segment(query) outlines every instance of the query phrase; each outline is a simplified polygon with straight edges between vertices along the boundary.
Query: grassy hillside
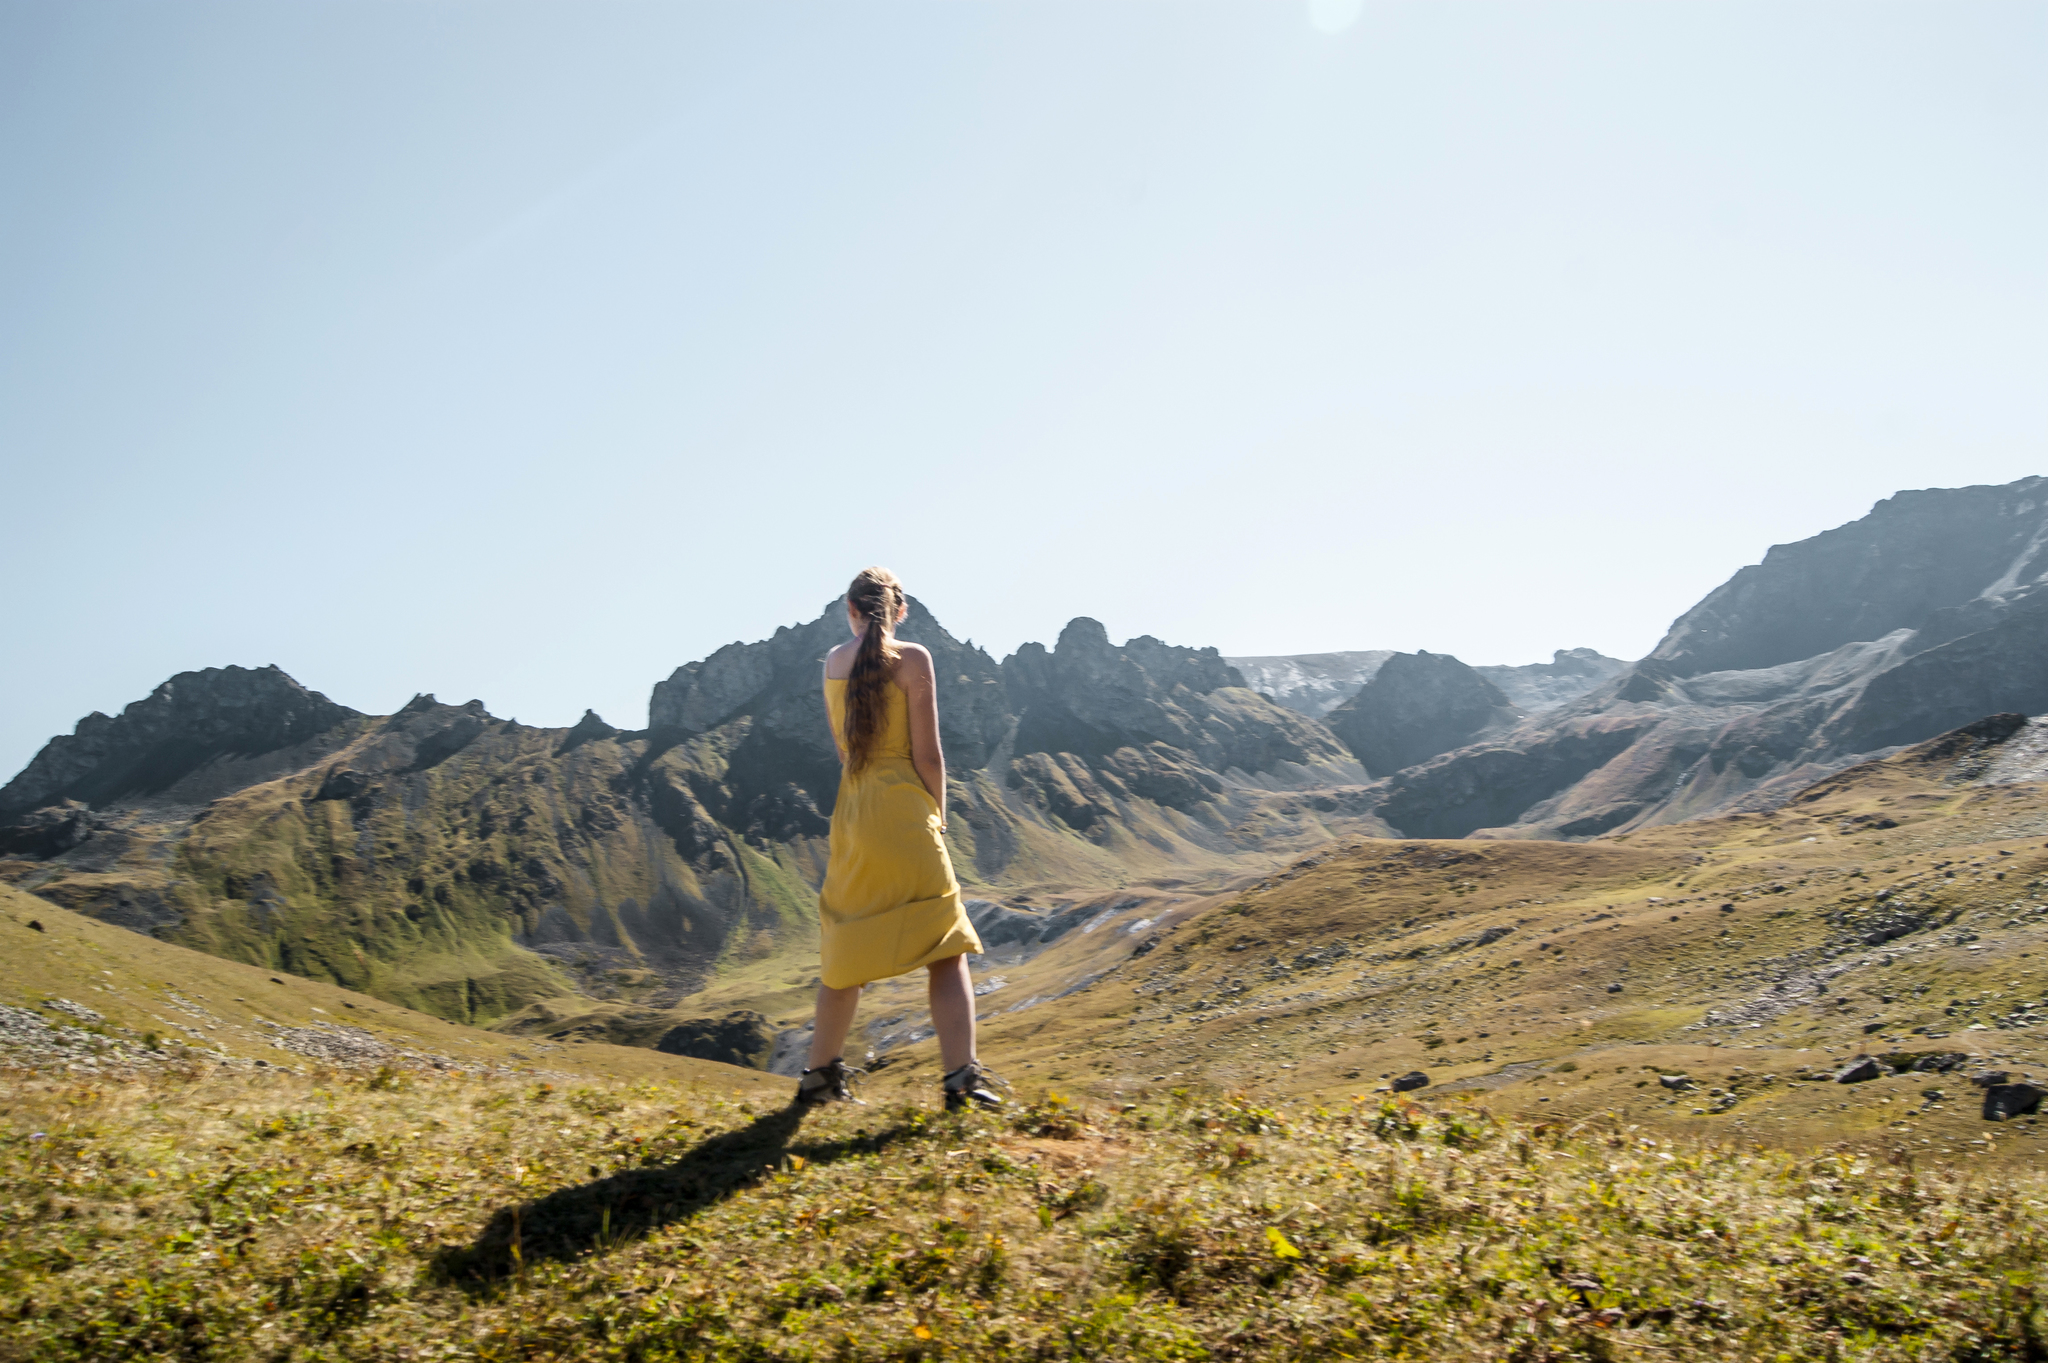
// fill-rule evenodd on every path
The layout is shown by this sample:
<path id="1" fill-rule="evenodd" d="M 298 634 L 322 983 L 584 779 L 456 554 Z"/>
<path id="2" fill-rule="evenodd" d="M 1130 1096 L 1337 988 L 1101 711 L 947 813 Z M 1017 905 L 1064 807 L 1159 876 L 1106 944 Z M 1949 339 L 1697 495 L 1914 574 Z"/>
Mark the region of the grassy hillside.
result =
<path id="1" fill-rule="evenodd" d="M 870 1105 L 802 1116 L 784 1107 L 786 1081 L 637 1049 L 536 1043 L 465 1028 L 338 989 L 179 949 L 0 890 L 10 970 L 0 985 L 0 1040 L 65 1033 L 70 1053 L 0 1074 L 0 1359 L 1501 1359 L 2024 1360 L 2048 1356 L 2039 1292 L 2047 1203 L 2037 1119 L 1982 1121 L 1971 1074 L 2048 1070 L 2033 1031 L 2048 1015 L 2048 789 L 1977 785 L 1983 754 L 1939 743 L 1826 781 L 1783 810 L 1586 843 L 1365 841 L 1333 847 L 1229 894 L 1159 886 L 1043 900 L 1086 921 L 1036 957 L 982 961 L 983 1056 L 1017 1082 L 1011 1113 L 944 1117 L 911 980 L 873 990 L 861 1027 L 889 1060 L 862 1085 Z M 1864 1052 L 1953 1066 L 1841 1085 L 1834 1072 Z M 1399 1095 L 1386 1082 L 1414 1068 L 1430 1083 Z"/>
<path id="2" fill-rule="evenodd" d="M 784 1087 L 753 1072 L 648 1050 L 591 1043 L 570 1046 L 531 1042 L 453 1023 L 339 987 L 222 959 L 105 924 L 0 885 L 0 948 L 7 962 L 0 986 L 0 1066 L 31 1067 L 49 1075 L 109 1083 L 137 1073 L 214 1069 L 244 1074 L 259 1068 L 304 1071 L 321 1066 L 360 1070 L 543 1076 L 558 1071 L 626 1079 L 655 1079 L 716 1084 L 739 1094 Z"/>
<path id="3" fill-rule="evenodd" d="M 0 1187 L 8 1228 L 0 1257 L 0 1356 L 10 1360 L 619 1359 L 1552 1359 L 1982 1360 L 2039 1358 L 2047 1328 L 2037 1296 L 2044 1186 L 2038 1177 L 1965 1174 L 1832 1152 L 1799 1157 L 1740 1142 L 1672 1140 L 1619 1120 L 1507 1123 L 1471 1099 L 1299 1102 L 1174 1093 L 1116 1108 L 1047 1096 L 1007 1117 L 947 1117 L 904 1104 L 797 1115 L 674 1083 L 253 1073 L 215 1068 L 108 1085 L 10 1077 L 0 1089 Z"/>
<path id="4" fill-rule="evenodd" d="M 1129 1100 L 1192 1082 L 1328 1101 L 1421 1069 L 1435 1090 L 1477 1093 L 1498 1111 L 1548 1117 L 1612 1111 L 1665 1132 L 1735 1135 L 1797 1147 L 1840 1140 L 1975 1159 L 2037 1158 L 2044 1140 L 2037 1119 L 1984 1124 L 1967 1075 L 1989 1068 L 2048 1075 L 2048 787 L 1971 785 L 1976 762 L 1920 753 L 1834 777 L 1776 814 L 1736 816 L 1581 844 L 1510 841 L 1360 841 L 1339 846 L 1231 895 L 1105 902 L 1103 926 L 1018 967 L 986 966 L 1005 983 L 985 1000 L 984 1053 L 1013 1077 Z M 1910 1072 L 1848 1086 L 1826 1081 L 1864 1051 L 1898 1058 L 1964 1056 L 1947 1072 Z M 916 1009 L 910 985 L 877 991 L 875 1015 Z"/>

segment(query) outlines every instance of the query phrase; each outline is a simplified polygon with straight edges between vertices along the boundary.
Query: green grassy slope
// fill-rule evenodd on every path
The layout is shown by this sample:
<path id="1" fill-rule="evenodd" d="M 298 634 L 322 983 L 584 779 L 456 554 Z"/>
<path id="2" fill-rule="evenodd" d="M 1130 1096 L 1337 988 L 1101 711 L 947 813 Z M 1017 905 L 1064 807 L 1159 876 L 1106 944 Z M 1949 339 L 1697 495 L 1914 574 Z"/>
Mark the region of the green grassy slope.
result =
<path id="1" fill-rule="evenodd" d="M 551 1087 L 511 1078 L 254 1075 L 216 1070 L 106 1086 L 0 1079 L 0 1356 L 14 1361 L 182 1358 L 249 1360 L 1141 1360 L 1405 1358 L 1459 1360 L 1980 1360 L 2037 1358 L 2046 1328 L 2038 1295 L 2044 1186 L 2037 1175 L 1963 1175 L 1833 1152 L 1797 1157 L 1736 1143 L 1654 1137 L 1620 1121 L 1514 1123 L 1469 1100 L 1311 1103 L 1182 1094 L 1117 1108 L 1048 1098 L 1001 1118 L 892 1106 L 797 1115 L 669 1083 L 604 1081 Z"/>
<path id="2" fill-rule="evenodd" d="M 0 1004 L 32 1014 L 48 1027 L 73 1027 L 72 1041 L 89 1053 L 41 1068 L 109 1081 L 129 1071 L 227 1064 L 239 1073 L 261 1060 L 267 1067 L 315 1068 L 321 1037 L 346 1029 L 368 1044 L 356 1068 L 442 1068 L 511 1073 L 573 1073 L 629 1079 L 656 1078 L 712 1084 L 735 1093 L 781 1092 L 783 1084 L 748 1070 L 641 1049 L 598 1044 L 538 1044 L 454 1023 L 340 987 L 217 957 L 105 924 L 0 885 L 0 949 L 7 963 L 0 975 Z M 36 1059 L 0 1038 L 0 1066 L 34 1064 Z M 101 1017 L 90 1023 L 52 1001 L 80 1005 Z"/>

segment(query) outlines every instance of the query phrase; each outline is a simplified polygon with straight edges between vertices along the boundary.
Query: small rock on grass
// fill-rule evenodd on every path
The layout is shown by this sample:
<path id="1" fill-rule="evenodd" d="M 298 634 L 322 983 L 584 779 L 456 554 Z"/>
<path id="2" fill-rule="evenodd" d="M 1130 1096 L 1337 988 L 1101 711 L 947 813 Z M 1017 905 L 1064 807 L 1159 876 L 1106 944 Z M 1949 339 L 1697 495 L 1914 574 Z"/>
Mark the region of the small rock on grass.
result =
<path id="1" fill-rule="evenodd" d="M 1408 1091 L 1424 1087 L 1430 1082 L 1428 1077 L 1424 1072 L 1417 1070 L 1400 1076 L 1392 1080 L 1390 1086 L 1394 1092 Z"/>
<path id="2" fill-rule="evenodd" d="M 1835 1082 L 1847 1084 L 1867 1081 L 1885 1077 L 1890 1073 L 1889 1069 L 1873 1056 L 1858 1056 L 1835 1075 Z"/>

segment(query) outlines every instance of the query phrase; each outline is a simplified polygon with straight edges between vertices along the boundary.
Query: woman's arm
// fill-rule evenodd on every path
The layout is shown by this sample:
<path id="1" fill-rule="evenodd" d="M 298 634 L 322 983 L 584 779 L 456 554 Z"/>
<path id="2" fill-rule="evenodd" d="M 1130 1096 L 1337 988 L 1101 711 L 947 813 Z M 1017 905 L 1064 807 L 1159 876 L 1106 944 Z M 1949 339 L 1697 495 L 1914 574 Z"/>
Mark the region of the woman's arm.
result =
<path id="1" fill-rule="evenodd" d="M 946 774 L 938 723 L 934 667 L 930 654 L 921 646 L 905 643 L 895 673 L 896 680 L 907 695 L 912 764 L 924 785 L 939 806 L 942 831 L 946 820 Z"/>

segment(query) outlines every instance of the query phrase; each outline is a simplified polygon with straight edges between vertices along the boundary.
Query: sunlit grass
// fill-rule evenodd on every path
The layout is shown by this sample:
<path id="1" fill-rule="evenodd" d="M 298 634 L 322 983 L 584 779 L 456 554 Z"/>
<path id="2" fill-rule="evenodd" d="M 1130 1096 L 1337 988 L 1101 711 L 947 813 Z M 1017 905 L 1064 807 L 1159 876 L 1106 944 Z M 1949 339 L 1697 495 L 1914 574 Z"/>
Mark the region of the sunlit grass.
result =
<path id="1" fill-rule="evenodd" d="M 1008 1116 L 947 1116 L 911 1106 L 837 1109 L 804 1117 L 673 1086 L 338 1074 L 315 1078 L 206 1072 L 90 1087 L 18 1076 L 0 1088 L 0 1357 L 11 1359 L 912 1359 L 916 1358 L 2019 1359 L 2044 1356 L 2035 1280 L 2043 1258 L 2041 1181 L 1914 1168 L 1841 1153 L 1801 1156 L 1749 1147 L 1675 1144 L 1605 1118 L 1573 1126 L 1505 1124 L 1470 1104 L 1361 1100 L 1321 1109 L 1192 1092 L 1140 1107 L 1090 1107 L 1048 1096 Z"/>

